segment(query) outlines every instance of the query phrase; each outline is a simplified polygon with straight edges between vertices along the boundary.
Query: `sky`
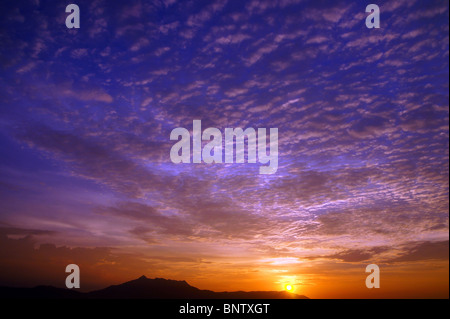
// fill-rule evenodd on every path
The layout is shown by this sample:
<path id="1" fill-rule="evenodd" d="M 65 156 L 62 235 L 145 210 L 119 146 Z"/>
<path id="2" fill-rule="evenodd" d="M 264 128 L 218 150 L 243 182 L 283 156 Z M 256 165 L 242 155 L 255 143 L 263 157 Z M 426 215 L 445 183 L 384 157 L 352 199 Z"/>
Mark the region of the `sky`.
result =
<path id="1" fill-rule="evenodd" d="M 138 1 L 73 0 L 80 8 L 80 29 L 66 28 L 66 1 L 2 0 L 0 8 L 0 285 L 15 286 L 53 285 L 64 288 L 66 264 L 75 263 L 81 267 L 81 290 L 88 291 L 143 276 L 183 280 L 198 288 L 219 291 L 282 290 L 287 283 L 293 285 L 294 292 L 313 298 L 448 298 L 449 294 L 449 1 L 395 0 L 374 2 L 380 7 L 380 29 L 365 27 L 367 1 L 252 0 L 248 1 L 180 1 L 170 0 Z M 180 126 L 192 132 L 193 120 L 201 120 L 203 128 L 278 128 L 278 170 L 272 175 L 259 174 L 260 163 L 171 163 L 171 131 Z M 367 289 L 365 267 L 376 263 L 380 269 L 380 289 Z"/>

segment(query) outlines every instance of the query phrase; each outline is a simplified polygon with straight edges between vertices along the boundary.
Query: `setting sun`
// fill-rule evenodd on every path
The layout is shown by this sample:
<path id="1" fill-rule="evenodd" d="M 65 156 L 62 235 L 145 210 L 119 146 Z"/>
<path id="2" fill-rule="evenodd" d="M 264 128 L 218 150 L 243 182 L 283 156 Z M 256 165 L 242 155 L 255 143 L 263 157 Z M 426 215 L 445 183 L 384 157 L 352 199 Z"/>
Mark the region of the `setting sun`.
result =
<path id="1" fill-rule="evenodd" d="M 285 286 L 286 291 L 292 292 L 293 290 L 293 286 L 289 284 Z"/>

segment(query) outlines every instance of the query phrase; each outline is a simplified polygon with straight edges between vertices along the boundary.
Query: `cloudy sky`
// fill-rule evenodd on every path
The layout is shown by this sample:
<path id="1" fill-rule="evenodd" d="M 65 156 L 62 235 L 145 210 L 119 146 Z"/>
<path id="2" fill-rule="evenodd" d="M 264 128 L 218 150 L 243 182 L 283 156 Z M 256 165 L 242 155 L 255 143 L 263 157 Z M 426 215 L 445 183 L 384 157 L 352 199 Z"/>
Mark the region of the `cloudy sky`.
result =
<path id="1" fill-rule="evenodd" d="M 166 0 L 144 1 L 74 1 L 81 10 L 81 29 L 66 29 L 66 1 L 22 0 L 2 0 L 0 8 L 0 285 L 29 286 L 44 284 L 64 286 L 66 264 L 77 263 L 82 272 L 81 288 L 88 290 L 133 279 L 141 275 L 188 281 L 191 285 L 210 290 L 281 290 L 286 283 L 293 284 L 296 292 L 313 298 L 372 297 L 448 297 L 449 183 L 449 3 L 445 0 L 426 1 L 416 0 L 377 1 L 381 12 L 381 29 L 367 29 L 365 23 L 367 1 L 254 0 L 250 1 L 184 1 Z M 259 175 L 260 164 L 172 164 L 170 132 L 178 126 L 192 130 L 192 120 L 202 120 L 202 128 L 279 128 L 279 168 L 274 175 Z M 365 266 L 375 262 L 381 269 L 381 289 L 365 288 Z"/>

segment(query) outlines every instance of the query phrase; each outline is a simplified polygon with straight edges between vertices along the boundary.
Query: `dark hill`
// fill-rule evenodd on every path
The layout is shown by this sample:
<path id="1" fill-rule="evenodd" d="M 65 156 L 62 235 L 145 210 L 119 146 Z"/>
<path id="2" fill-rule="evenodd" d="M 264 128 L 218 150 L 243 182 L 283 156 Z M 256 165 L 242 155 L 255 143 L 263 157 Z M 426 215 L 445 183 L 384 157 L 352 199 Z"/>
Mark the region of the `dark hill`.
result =
<path id="1" fill-rule="evenodd" d="M 306 296 L 294 294 L 282 291 L 258 291 L 246 292 L 242 291 L 232 292 L 215 292 L 208 290 L 201 290 L 191 286 L 185 281 L 168 280 L 159 278 L 150 279 L 143 276 L 139 278 L 122 284 L 110 286 L 103 289 L 87 293 L 83 293 L 72 290 L 47 286 L 40 286 L 33 288 L 20 288 L 0 287 L 0 298 L 11 298 L 16 299 L 20 298 L 37 299 L 137 299 L 308 299 Z"/>

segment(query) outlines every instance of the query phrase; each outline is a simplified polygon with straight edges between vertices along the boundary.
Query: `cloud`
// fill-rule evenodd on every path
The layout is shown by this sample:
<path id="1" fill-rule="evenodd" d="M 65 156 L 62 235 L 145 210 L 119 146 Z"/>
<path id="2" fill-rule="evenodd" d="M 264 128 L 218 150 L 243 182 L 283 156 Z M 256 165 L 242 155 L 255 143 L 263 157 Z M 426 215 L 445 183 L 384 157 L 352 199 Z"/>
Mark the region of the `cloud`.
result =
<path id="1" fill-rule="evenodd" d="M 146 38 L 141 38 L 130 47 L 130 51 L 135 52 L 140 50 L 144 47 L 148 45 L 149 45 L 150 41 Z"/>
<path id="2" fill-rule="evenodd" d="M 227 2 L 226 0 L 221 0 L 217 1 L 212 1 L 214 2 L 196 14 L 191 16 L 187 19 L 186 24 L 191 27 L 201 27 L 202 25 L 213 17 L 213 15 L 220 11 L 226 6 Z"/>
<path id="3" fill-rule="evenodd" d="M 377 247 L 361 249 L 348 249 L 337 253 L 323 257 L 331 259 L 337 259 L 349 263 L 358 263 L 364 261 L 368 261 L 373 260 L 377 254 L 390 250 L 388 247 L 382 246 L 384 247 Z"/>
<path id="4" fill-rule="evenodd" d="M 383 134 L 386 134 L 392 131 L 392 129 L 389 124 L 388 120 L 381 117 L 374 117 L 370 117 L 362 118 L 349 129 L 349 133 L 353 136 L 359 138 L 376 137 Z"/>
<path id="5" fill-rule="evenodd" d="M 57 233 L 54 231 L 35 229 L 27 229 L 16 227 L 0 227 L 0 236 L 3 235 L 15 235 L 28 236 L 32 235 L 36 236 L 43 235 L 53 235 Z"/>
<path id="6" fill-rule="evenodd" d="M 235 44 L 240 43 L 245 40 L 251 38 L 251 37 L 245 34 L 240 33 L 238 34 L 230 35 L 221 37 L 217 39 L 216 38 L 216 43 L 223 44 Z"/>
<path id="7" fill-rule="evenodd" d="M 163 34 L 167 34 L 171 31 L 177 29 L 180 24 L 180 22 L 178 21 L 174 21 L 174 22 L 162 25 L 159 27 L 159 31 L 163 33 Z"/>
<path id="8" fill-rule="evenodd" d="M 413 242 L 409 243 L 403 247 L 402 253 L 397 257 L 390 260 L 390 262 L 409 262 L 413 261 L 434 260 L 449 260 L 449 240 L 444 241 L 439 241 L 431 242 L 427 241 L 419 242 Z"/>
<path id="9" fill-rule="evenodd" d="M 406 113 L 403 117 L 400 126 L 404 131 L 411 131 L 422 132 L 432 130 L 445 124 L 445 120 L 440 116 L 441 112 L 438 112 L 432 108 L 430 104 L 427 103 L 416 109 Z"/>
<path id="10" fill-rule="evenodd" d="M 20 136 L 21 139 L 42 150 L 48 152 L 65 161 L 70 166 L 76 169 L 77 174 L 86 178 L 91 179 L 109 186 L 113 189 L 135 196 L 139 196 L 143 193 L 148 192 L 153 190 L 164 189 L 163 185 L 167 185 L 167 181 L 163 182 L 161 176 L 156 175 L 133 161 L 108 148 L 79 136 L 66 132 L 54 130 L 48 127 L 39 125 L 37 126 L 32 126 Z"/>
<path id="11" fill-rule="evenodd" d="M 442 223 L 442 219 L 423 209 L 405 204 L 400 205 L 379 203 L 379 205 L 373 204 L 369 207 L 354 208 L 350 207 L 343 211 L 331 212 L 318 216 L 317 220 L 319 225 L 307 232 L 315 233 L 326 236 L 331 236 L 348 235 L 363 240 L 367 240 L 380 236 L 393 239 L 411 240 L 413 238 L 412 233 L 425 233 L 430 226 Z M 383 208 L 384 205 L 389 208 Z"/>
<path id="12" fill-rule="evenodd" d="M 150 206 L 134 202 L 124 202 L 115 207 L 108 207 L 100 208 L 99 211 L 103 214 L 109 214 L 120 217 L 137 221 L 140 225 L 144 225 L 146 227 L 138 226 L 132 230 L 132 233 L 139 236 L 144 235 L 152 231 L 166 235 L 189 236 L 193 234 L 193 225 L 189 218 L 184 218 L 176 216 L 165 215 L 155 208 Z M 144 237 L 147 241 L 148 237 Z"/>
<path id="13" fill-rule="evenodd" d="M 76 59 L 80 59 L 85 58 L 88 54 L 88 50 L 85 48 L 80 48 L 71 51 L 71 56 Z"/>
<path id="14" fill-rule="evenodd" d="M 261 14 L 269 9 L 273 9 L 279 7 L 279 8 L 283 8 L 294 5 L 297 5 L 303 2 L 303 0 L 279 0 L 281 1 L 276 0 L 272 1 L 268 0 L 253 0 L 246 4 L 246 9 L 251 13 Z"/>
<path id="15" fill-rule="evenodd" d="M 228 201 L 209 201 L 205 199 L 197 198 L 187 201 L 179 191 L 174 190 L 175 196 L 173 197 L 171 205 L 165 204 L 164 212 L 157 208 L 135 202 L 127 202 L 119 203 L 115 206 L 98 208 L 97 211 L 104 216 L 116 216 L 130 222 L 133 227 L 129 232 L 138 238 L 150 243 L 158 243 L 164 238 L 170 238 L 174 240 L 189 241 L 207 239 L 217 241 L 228 239 L 240 240 L 253 238 L 270 231 L 270 225 L 275 226 L 275 221 L 268 221 L 264 218 L 251 213 L 240 207 Z M 239 225 L 235 223 L 236 218 L 240 220 Z"/>
<path id="16" fill-rule="evenodd" d="M 29 62 L 29 63 L 21 67 L 17 70 L 17 73 L 23 74 L 21 73 L 26 73 L 32 70 L 37 66 L 37 62 Z"/>
<path id="17" fill-rule="evenodd" d="M 306 43 L 309 44 L 319 44 L 325 42 L 329 41 L 328 40 L 328 38 L 324 36 L 320 35 L 318 36 L 313 37 L 309 39 L 308 39 Z"/>
<path id="18" fill-rule="evenodd" d="M 79 91 L 68 89 L 61 89 L 61 94 L 66 96 L 84 101 L 96 101 L 108 103 L 114 102 L 112 96 L 100 89 L 96 90 L 97 89 Z"/>
<path id="19" fill-rule="evenodd" d="M 254 64 L 260 60 L 263 56 L 268 54 L 272 52 L 278 48 L 278 44 L 272 43 L 261 46 L 257 50 L 257 51 L 252 54 L 246 61 L 247 66 L 250 66 Z"/>

